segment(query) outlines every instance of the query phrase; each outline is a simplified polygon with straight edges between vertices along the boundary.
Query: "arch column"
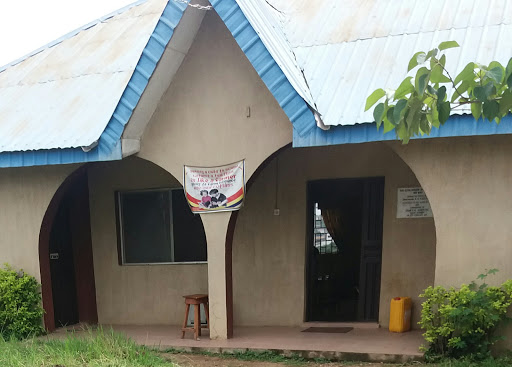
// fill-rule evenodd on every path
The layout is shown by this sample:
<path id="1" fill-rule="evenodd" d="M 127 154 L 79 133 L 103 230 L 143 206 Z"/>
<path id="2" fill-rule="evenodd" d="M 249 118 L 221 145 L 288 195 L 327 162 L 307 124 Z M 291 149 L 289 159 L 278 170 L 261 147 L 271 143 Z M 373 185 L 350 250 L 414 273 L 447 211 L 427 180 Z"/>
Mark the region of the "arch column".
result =
<path id="1" fill-rule="evenodd" d="M 226 235 L 228 226 L 231 216 L 231 212 L 219 212 L 221 213 L 201 214 L 207 240 L 208 262 L 208 280 L 209 300 L 210 322 L 210 339 L 226 339 L 232 336 L 232 327 L 229 321 L 229 315 L 232 311 L 232 304 L 228 304 L 228 300 L 227 296 L 232 292 L 230 272 L 228 271 L 231 267 L 231 260 L 230 256 L 226 259 L 228 253 L 226 247 Z"/>

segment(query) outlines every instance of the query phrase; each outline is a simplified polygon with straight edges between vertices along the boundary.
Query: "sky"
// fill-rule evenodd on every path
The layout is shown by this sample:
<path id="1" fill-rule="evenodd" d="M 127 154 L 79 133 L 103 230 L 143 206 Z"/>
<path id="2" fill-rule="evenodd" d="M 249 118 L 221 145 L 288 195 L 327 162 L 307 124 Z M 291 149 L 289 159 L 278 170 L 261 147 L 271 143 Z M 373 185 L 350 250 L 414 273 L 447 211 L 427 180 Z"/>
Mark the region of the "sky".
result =
<path id="1" fill-rule="evenodd" d="M 137 0 L 0 0 L 0 66 L 7 64 L 76 29 L 120 8 L 132 3 Z"/>

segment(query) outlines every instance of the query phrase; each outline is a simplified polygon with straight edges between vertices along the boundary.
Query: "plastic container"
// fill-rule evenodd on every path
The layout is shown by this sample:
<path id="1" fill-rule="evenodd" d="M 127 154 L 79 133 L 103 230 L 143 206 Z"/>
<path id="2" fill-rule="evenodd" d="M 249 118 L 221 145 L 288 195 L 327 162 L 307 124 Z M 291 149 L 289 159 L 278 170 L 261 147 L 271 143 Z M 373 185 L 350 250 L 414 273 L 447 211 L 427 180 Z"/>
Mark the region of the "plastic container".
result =
<path id="1" fill-rule="evenodd" d="M 398 333 L 409 331 L 411 327 L 411 317 L 412 301 L 410 297 L 396 297 L 391 300 L 390 313 L 389 331 L 394 332 L 400 332 Z"/>

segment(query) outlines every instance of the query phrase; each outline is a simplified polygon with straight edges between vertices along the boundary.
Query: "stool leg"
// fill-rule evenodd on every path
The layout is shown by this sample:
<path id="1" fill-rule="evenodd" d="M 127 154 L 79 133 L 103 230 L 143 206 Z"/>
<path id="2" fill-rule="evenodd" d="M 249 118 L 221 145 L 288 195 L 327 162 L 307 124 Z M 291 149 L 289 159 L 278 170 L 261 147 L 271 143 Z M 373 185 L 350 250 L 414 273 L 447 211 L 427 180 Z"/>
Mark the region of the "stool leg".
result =
<path id="1" fill-rule="evenodd" d="M 208 303 L 204 303 L 204 307 L 207 323 L 207 328 L 210 329 L 209 314 L 209 308 Z"/>
<path id="2" fill-rule="evenodd" d="M 187 326 L 188 317 L 189 315 L 190 305 L 188 304 L 186 304 L 186 308 L 184 320 L 182 328 L 182 334 L 181 339 L 183 339 L 185 335 L 185 330 Z"/>
<path id="3" fill-rule="evenodd" d="M 194 329 L 195 339 L 198 340 L 199 340 L 199 336 L 201 335 L 200 314 L 200 306 L 199 304 L 195 304 L 194 307 L 195 314 L 194 321 Z"/>

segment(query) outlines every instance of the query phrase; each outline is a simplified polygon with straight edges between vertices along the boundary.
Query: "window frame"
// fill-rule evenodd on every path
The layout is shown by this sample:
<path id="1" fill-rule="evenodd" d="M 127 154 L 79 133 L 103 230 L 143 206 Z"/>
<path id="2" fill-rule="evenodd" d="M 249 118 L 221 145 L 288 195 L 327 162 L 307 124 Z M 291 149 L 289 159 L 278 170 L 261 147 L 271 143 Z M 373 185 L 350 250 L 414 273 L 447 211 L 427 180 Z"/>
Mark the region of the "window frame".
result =
<path id="1" fill-rule="evenodd" d="M 173 203 L 172 198 L 172 191 L 180 190 L 184 191 L 183 187 L 162 187 L 158 188 L 134 189 L 123 189 L 114 191 L 115 199 L 116 221 L 118 249 L 118 262 L 120 266 L 136 266 L 169 265 L 186 265 L 207 264 L 209 261 L 192 261 L 178 262 L 174 261 L 168 262 L 147 262 L 127 263 L 125 259 L 124 231 L 123 224 L 123 214 L 122 201 L 121 199 L 123 194 L 131 193 L 154 192 L 168 192 L 169 196 L 169 204 L 170 202 L 169 210 L 171 246 L 172 257 L 174 257 L 174 252 L 175 248 L 174 243 L 173 212 L 172 207 Z"/>

